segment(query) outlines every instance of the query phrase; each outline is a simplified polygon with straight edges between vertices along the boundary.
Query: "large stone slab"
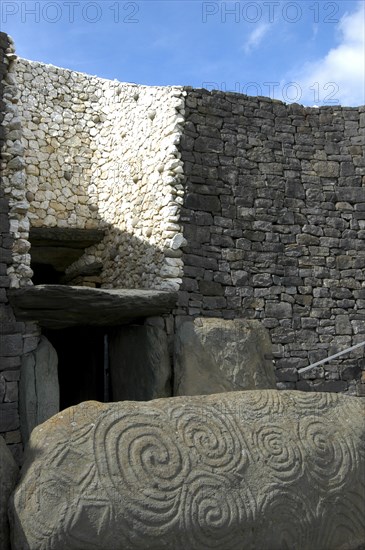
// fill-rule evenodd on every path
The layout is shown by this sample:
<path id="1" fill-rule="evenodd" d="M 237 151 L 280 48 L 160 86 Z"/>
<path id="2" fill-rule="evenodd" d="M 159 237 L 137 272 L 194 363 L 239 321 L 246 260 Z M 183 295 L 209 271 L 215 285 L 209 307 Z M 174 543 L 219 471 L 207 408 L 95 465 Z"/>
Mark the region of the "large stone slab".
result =
<path id="1" fill-rule="evenodd" d="M 364 478 L 365 465 L 363 400 L 330 393 L 309 393 L 289 391 L 260 390 L 201 396 L 162 399 L 148 402 L 97 403 L 87 402 L 63 411 L 33 431 L 27 451 L 21 479 L 13 496 L 10 515 L 14 534 L 14 547 L 18 550 L 147 550 L 205 550 L 209 549 L 226 550 L 354 550 L 364 543 L 365 521 Z"/>
<path id="2" fill-rule="evenodd" d="M 162 329 L 156 326 L 140 325 L 130 325 L 111 330 L 109 336 L 109 359 L 112 395 L 113 401 L 133 400 L 142 401 L 171 396 L 171 368 L 168 350 L 167 334 Z"/>
<path id="3" fill-rule="evenodd" d="M 78 325 L 106 326 L 127 323 L 137 319 L 170 312 L 176 303 L 177 294 L 173 292 L 152 290 L 128 289 L 100 289 L 84 287 L 46 284 L 26 287 L 9 291 L 9 298 L 17 319 L 26 320 L 37 320 L 41 326 L 54 329 L 58 329 Z"/>
<path id="4" fill-rule="evenodd" d="M 28 441 L 30 434 L 34 427 L 44 422 L 58 412 L 60 407 L 58 372 L 58 361 L 57 354 L 54 348 L 45 336 L 41 336 L 40 342 L 36 350 L 23 356 L 21 368 L 19 400 L 20 422 L 23 444 Z"/>
<path id="5" fill-rule="evenodd" d="M 217 318 L 198 318 L 193 321 L 187 321 L 181 324 L 177 331 L 175 339 L 174 366 L 174 395 L 192 395 L 209 394 L 230 391 L 276 388 L 275 375 L 272 360 L 272 347 L 269 334 L 259 321 L 239 319 L 233 320 L 225 320 Z"/>
<path id="6" fill-rule="evenodd" d="M 56 271 L 63 272 L 71 264 L 77 260 L 85 251 L 85 249 L 101 241 L 105 235 L 105 231 L 93 229 L 63 228 L 54 227 L 50 228 L 46 227 L 30 228 L 29 240 L 32 246 L 32 262 L 38 264 L 50 264 Z"/>
<path id="7" fill-rule="evenodd" d="M 11 494 L 15 487 L 15 485 L 19 475 L 19 470 L 10 451 L 7 446 L 3 438 L 0 435 L 0 546 L 1 550 L 10 550 L 10 538 L 8 518 L 8 501 Z"/>

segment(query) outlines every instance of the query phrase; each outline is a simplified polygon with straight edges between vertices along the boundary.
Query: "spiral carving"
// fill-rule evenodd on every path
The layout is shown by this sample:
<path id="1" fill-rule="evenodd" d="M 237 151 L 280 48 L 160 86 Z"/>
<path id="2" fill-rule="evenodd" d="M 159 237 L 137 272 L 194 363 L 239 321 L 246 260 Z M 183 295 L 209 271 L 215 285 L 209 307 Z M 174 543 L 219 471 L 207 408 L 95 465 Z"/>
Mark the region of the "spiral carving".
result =
<path id="1" fill-rule="evenodd" d="M 64 537 L 67 514 L 71 503 L 70 494 L 70 490 L 64 478 L 56 474 L 52 479 L 48 475 L 41 485 L 28 484 L 24 487 L 22 492 L 15 496 L 15 501 L 18 506 L 31 506 L 36 512 L 29 526 L 29 537 L 33 539 L 40 550 L 45 550 L 49 548 L 54 548 L 58 537 Z M 52 515 L 56 513 L 63 528 L 57 528 L 52 520 Z"/>
<path id="2" fill-rule="evenodd" d="M 248 414 L 257 413 L 268 414 L 266 413 L 275 414 L 281 414 L 283 411 L 283 403 L 282 398 L 277 391 L 273 390 L 262 390 L 258 392 L 256 391 L 246 391 L 245 407 L 242 411 L 243 415 Z"/>
<path id="3" fill-rule="evenodd" d="M 60 436 L 44 438 L 43 432 L 35 433 L 32 445 L 45 451 L 25 471 L 25 478 L 15 492 L 14 507 L 22 527 L 16 547 L 23 548 L 22 532 L 31 550 L 86 549 L 124 548 L 130 550 L 159 550 L 163 548 L 205 550 L 308 549 L 325 550 L 349 545 L 354 548 L 360 545 L 365 527 L 364 474 L 362 403 L 342 396 L 315 395 L 268 390 L 260 392 L 240 392 L 231 395 L 168 399 L 147 403 L 125 403 L 88 406 L 90 412 L 72 426 L 67 422 Z"/>
<path id="4" fill-rule="evenodd" d="M 247 446 L 242 443 L 242 436 L 237 429 L 237 423 L 235 418 L 231 418 L 229 414 L 223 415 L 213 406 L 207 407 L 198 411 L 191 409 L 186 410 L 179 408 L 171 414 L 175 420 L 177 433 L 181 434 L 183 444 L 189 448 L 190 452 L 194 453 L 201 468 L 207 467 L 209 470 L 213 468 L 217 472 L 234 473 L 238 471 L 242 473 L 247 466 L 248 460 Z"/>
<path id="5" fill-rule="evenodd" d="M 351 434 L 351 437 L 346 437 L 347 445 L 350 447 L 356 462 L 360 463 L 365 461 L 365 436 L 359 438 L 359 434 L 357 424 L 353 422 L 355 418 L 364 419 L 365 405 L 362 399 L 357 400 L 351 397 L 349 397 L 341 402 L 341 410 L 336 419 L 336 427 L 343 433 Z M 363 481 L 365 481 L 364 476 L 362 477 Z"/>
<path id="6" fill-rule="evenodd" d="M 300 477 L 302 473 L 303 463 L 301 451 L 291 432 L 279 425 L 271 423 L 270 424 L 254 426 L 252 431 L 253 447 L 263 463 L 270 469 L 269 474 L 281 482 L 290 482 Z"/>
<path id="7" fill-rule="evenodd" d="M 124 505 L 129 507 L 132 522 L 141 522 L 151 536 L 171 527 L 177 516 L 180 504 L 179 497 L 184 480 L 190 470 L 188 455 L 178 443 L 172 431 L 166 428 L 167 418 L 160 410 L 142 412 L 125 414 L 116 419 L 107 415 L 97 425 L 94 450 L 96 455 L 99 477 L 110 496 L 116 502 L 122 498 Z"/>
<path id="8" fill-rule="evenodd" d="M 295 408 L 298 412 L 302 412 L 306 414 L 321 414 L 321 412 L 337 404 L 338 402 L 338 398 L 336 394 L 326 393 L 319 393 L 295 392 L 291 392 L 290 398 L 295 404 Z"/>
<path id="9" fill-rule="evenodd" d="M 242 548 L 242 542 L 238 536 L 238 527 L 244 523 L 251 521 L 252 514 L 250 509 L 245 506 L 243 501 L 233 487 L 228 485 L 225 477 L 205 472 L 199 472 L 190 476 L 186 486 L 184 497 L 184 531 L 188 537 L 185 543 L 185 548 L 219 549 L 228 548 L 233 550 Z"/>
<path id="10" fill-rule="evenodd" d="M 317 416 L 309 416 L 300 420 L 299 427 L 299 432 L 302 445 L 305 450 L 307 470 L 308 474 L 316 484 L 317 488 L 327 492 L 338 489 L 347 482 L 354 463 L 354 458 L 346 439 L 338 432 L 334 429 L 331 429 L 328 422 L 324 422 Z"/>
<path id="11" fill-rule="evenodd" d="M 256 544 L 255 548 L 269 548 L 273 550 L 315 548 L 319 550 L 326 550 L 315 546 L 310 546 L 308 542 L 311 536 L 311 527 L 315 520 L 311 506 L 307 499 L 305 494 L 300 494 L 295 492 L 291 489 L 286 489 L 278 488 L 278 489 L 267 492 L 261 502 L 258 518 Z M 268 537 L 270 541 L 270 545 L 268 545 Z"/>

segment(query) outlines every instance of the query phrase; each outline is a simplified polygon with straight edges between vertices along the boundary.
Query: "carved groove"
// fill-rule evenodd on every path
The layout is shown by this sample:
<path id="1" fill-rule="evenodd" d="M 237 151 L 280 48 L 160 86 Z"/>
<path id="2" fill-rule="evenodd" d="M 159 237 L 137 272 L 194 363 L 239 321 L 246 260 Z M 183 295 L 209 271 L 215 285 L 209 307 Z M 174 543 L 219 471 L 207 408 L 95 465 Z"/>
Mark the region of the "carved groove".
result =
<path id="1" fill-rule="evenodd" d="M 44 448 L 40 460 L 31 461 L 15 494 L 13 506 L 20 524 L 18 547 L 23 549 L 22 532 L 27 538 L 30 550 L 77 550 L 84 548 L 103 550 L 185 549 L 274 550 L 354 550 L 362 544 L 365 527 L 364 484 L 364 432 L 361 400 L 342 396 L 305 394 L 264 390 L 231 394 L 157 400 L 152 402 L 106 404 L 88 403 L 61 413 L 33 431 L 31 444 L 36 448 Z M 346 418 L 351 418 L 351 429 Z"/>

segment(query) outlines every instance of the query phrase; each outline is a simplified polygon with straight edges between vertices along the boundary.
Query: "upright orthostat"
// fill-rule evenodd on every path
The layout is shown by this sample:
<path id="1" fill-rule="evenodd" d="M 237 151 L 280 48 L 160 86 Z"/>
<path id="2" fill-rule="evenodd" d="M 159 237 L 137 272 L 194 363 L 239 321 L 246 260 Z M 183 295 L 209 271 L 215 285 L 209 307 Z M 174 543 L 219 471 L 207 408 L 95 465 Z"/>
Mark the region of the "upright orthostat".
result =
<path id="1" fill-rule="evenodd" d="M 126 402 L 110 404 L 87 402 L 60 413 L 33 431 L 21 479 L 12 500 L 13 547 L 19 550 L 99 549 L 104 550 L 150 549 L 239 550 L 325 550 L 356 549 L 364 543 L 365 521 L 364 485 L 364 428 L 362 399 L 326 393 L 279 392 L 275 390 L 260 390 L 205 396 L 172 398 L 147 402 Z"/>

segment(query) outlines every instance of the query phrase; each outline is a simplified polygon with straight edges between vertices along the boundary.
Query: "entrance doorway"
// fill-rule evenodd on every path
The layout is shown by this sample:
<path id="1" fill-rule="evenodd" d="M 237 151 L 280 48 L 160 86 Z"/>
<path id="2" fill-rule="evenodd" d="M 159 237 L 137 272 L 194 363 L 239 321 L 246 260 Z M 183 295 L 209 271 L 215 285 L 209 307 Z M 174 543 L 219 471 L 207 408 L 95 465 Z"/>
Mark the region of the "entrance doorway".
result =
<path id="1" fill-rule="evenodd" d="M 78 404 L 83 401 L 92 400 L 103 402 L 109 400 L 108 386 L 105 374 L 106 367 L 105 362 L 105 329 L 97 327 L 83 326 L 74 327 L 56 330 L 43 330 L 43 334 L 47 337 L 57 352 L 58 358 L 58 373 L 60 393 L 60 410 Z"/>

